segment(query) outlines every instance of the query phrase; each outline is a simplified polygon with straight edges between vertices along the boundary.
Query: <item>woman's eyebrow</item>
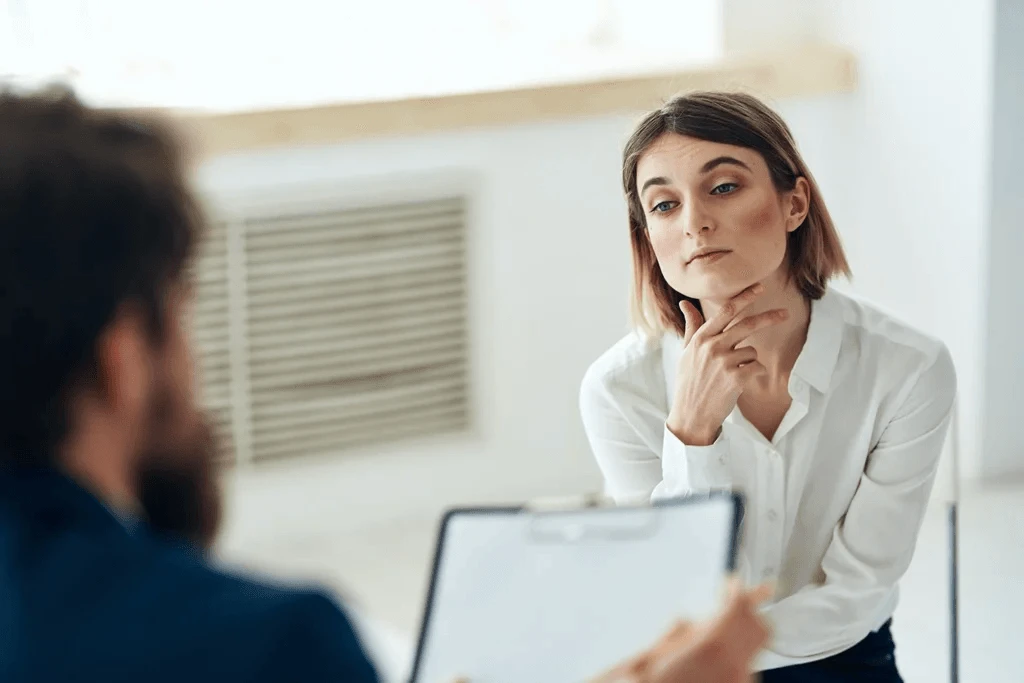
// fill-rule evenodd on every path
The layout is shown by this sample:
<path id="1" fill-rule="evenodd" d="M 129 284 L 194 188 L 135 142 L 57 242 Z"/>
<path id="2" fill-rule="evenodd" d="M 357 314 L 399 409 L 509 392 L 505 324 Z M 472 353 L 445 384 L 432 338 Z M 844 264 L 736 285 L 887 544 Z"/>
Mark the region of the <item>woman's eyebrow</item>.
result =
<path id="1" fill-rule="evenodd" d="M 663 176 L 658 176 L 647 179 L 643 184 L 640 191 L 641 196 L 650 186 L 662 186 L 669 185 L 670 183 L 669 179 Z"/>
<path id="2" fill-rule="evenodd" d="M 740 160 L 730 156 L 719 156 L 707 162 L 701 167 L 700 172 L 701 174 L 705 174 L 722 165 L 735 165 L 747 170 L 747 171 L 751 171 L 750 167 Z"/>

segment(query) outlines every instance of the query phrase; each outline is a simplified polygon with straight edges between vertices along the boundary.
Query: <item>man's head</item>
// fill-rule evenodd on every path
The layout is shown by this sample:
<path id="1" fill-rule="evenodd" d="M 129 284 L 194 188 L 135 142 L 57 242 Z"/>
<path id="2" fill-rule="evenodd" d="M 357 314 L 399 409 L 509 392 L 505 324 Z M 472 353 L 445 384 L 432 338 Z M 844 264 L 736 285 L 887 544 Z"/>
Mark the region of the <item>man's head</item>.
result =
<path id="1" fill-rule="evenodd" d="M 85 107 L 69 92 L 23 96 L 0 92 L 0 469 L 47 467 L 67 472 L 114 504 L 139 505 L 156 530 L 179 534 L 206 544 L 213 539 L 219 515 L 219 496 L 212 464 L 213 447 L 210 431 L 195 403 L 193 361 L 184 321 L 191 294 L 186 270 L 204 230 L 200 208 L 186 185 L 180 144 L 158 123 Z"/>

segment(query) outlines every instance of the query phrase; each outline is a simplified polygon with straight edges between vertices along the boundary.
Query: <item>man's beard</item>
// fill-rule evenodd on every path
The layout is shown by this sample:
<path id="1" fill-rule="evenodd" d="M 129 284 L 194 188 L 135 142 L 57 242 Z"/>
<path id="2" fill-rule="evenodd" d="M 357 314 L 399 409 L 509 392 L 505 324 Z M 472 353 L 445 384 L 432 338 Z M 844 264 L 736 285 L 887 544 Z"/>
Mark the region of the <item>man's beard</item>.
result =
<path id="1" fill-rule="evenodd" d="M 205 550 L 211 548 L 219 529 L 222 511 L 222 494 L 219 484 L 215 462 L 216 446 L 213 431 L 204 419 L 185 438 L 173 443 L 151 446 L 141 457 L 138 478 L 139 501 L 150 525 L 155 534 L 168 536 L 196 544 Z"/>

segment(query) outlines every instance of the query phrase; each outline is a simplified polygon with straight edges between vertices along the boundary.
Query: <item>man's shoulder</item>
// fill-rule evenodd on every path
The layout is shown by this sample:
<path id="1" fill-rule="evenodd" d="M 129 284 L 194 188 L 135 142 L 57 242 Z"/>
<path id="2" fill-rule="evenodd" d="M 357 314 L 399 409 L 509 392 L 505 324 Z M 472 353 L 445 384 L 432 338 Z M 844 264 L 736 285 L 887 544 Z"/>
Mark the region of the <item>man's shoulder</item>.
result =
<path id="1" fill-rule="evenodd" d="M 210 648 L 208 657 L 213 670 L 223 665 L 239 666 L 253 675 L 253 680 L 329 680 L 376 681 L 376 675 L 351 620 L 341 605 L 323 589 L 313 586 L 289 585 L 171 552 L 164 562 L 164 571 L 154 572 L 154 584 L 163 573 L 163 589 L 174 587 L 165 593 L 162 609 L 167 614 L 178 614 L 180 619 L 199 625 L 181 645 L 185 652 L 201 646 L 200 640 L 222 643 L 222 649 Z M 216 662 L 219 656 L 238 658 L 235 662 Z"/>
<path id="2" fill-rule="evenodd" d="M 154 683 L 188 680 L 198 683 L 224 679 L 253 682 L 284 680 L 377 682 L 376 674 L 344 609 L 321 589 L 277 583 L 210 563 L 193 551 L 157 539 L 119 534 L 109 529 L 80 539 L 55 538 L 35 545 L 34 575 L 21 573 L 7 617 L 17 625 L 20 641 L 9 652 L 0 644 L 0 662 L 37 675 L 14 680 L 47 680 L 120 681 L 138 673 Z M 60 659 L 48 654 L 54 642 L 75 643 Z"/>

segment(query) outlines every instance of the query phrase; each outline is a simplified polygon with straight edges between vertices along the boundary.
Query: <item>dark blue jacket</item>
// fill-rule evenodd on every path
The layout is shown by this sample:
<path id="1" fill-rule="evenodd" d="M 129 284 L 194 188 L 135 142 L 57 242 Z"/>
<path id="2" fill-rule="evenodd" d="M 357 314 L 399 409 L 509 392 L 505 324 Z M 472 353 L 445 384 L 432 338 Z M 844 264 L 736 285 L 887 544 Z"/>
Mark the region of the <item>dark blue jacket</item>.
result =
<path id="1" fill-rule="evenodd" d="M 314 591 L 271 586 L 211 568 L 196 551 L 153 536 L 143 525 L 125 525 L 92 495 L 67 478 L 53 473 L 0 473 L 0 680 L 5 683 L 68 682 L 232 683 L 273 681 L 373 683 L 378 680 L 346 616 L 327 596 Z"/>

